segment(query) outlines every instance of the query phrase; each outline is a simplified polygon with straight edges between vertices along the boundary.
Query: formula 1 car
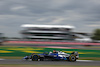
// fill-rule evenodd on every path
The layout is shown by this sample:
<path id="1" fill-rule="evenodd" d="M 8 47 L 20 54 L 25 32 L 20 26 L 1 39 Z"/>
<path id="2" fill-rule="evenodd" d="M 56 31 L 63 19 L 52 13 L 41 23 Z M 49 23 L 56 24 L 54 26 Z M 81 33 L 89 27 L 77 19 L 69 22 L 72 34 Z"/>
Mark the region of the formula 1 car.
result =
<path id="1" fill-rule="evenodd" d="M 70 61 L 74 62 L 75 61 L 79 58 L 79 56 L 78 52 L 73 52 L 70 54 L 68 54 L 64 52 L 60 51 L 56 51 L 56 53 L 49 52 L 45 52 L 41 54 L 38 54 L 34 53 L 30 55 L 32 56 L 26 56 L 22 59 L 26 60 L 31 59 L 33 61 L 44 61 L 48 60 L 53 61 L 60 61 L 61 60 Z"/>

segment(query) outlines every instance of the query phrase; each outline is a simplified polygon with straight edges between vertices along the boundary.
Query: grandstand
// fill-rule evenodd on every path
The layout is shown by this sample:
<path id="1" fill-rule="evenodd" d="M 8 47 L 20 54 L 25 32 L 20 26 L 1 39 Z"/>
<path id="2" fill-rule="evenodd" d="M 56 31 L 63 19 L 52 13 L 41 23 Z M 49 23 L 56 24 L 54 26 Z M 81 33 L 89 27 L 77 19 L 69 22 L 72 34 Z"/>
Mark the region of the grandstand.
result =
<path id="1" fill-rule="evenodd" d="M 46 40 L 44 41 L 49 40 L 74 40 L 73 31 L 72 31 L 75 27 L 74 26 L 66 25 L 39 25 L 29 24 L 25 24 L 20 26 L 24 29 L 21 30 L 21 35 L 22 33 L 23 38 L 27 39 L 38 40 Z"/>

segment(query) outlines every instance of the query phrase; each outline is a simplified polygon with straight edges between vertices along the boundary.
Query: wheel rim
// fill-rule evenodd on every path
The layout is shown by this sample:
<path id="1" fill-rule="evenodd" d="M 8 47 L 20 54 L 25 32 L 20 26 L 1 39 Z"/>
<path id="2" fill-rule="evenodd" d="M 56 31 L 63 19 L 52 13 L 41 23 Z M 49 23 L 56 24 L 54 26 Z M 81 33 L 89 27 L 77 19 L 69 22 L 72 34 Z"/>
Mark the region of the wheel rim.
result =
<path id="1" fill-rule="evenodd" d="M 38 56 L 36 55 L 34 55 L 33 58 L 34 61 L 37 61 L 38 60 Z"/>
<path id="2" fill-rule="evenodd" d="M 75 60 L 75 56 L 72 56 L 71 59 L 73 62 Z"/>

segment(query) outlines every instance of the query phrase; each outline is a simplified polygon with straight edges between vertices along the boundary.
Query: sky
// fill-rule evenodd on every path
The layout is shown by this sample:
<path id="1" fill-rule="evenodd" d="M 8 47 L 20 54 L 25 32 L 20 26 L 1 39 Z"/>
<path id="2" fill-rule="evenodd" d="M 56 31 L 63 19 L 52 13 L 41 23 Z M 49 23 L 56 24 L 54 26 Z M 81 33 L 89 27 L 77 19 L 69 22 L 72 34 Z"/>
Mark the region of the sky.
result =
<path id="1" fill-rule="evenodd" d="M 23 24 L 37 24 L 42 25 L 40 24 L 44 25 L 42 24 L 49 25 L 70 25 L 75 26 L 74 32 L 79 32 L 92 33 L 94 29 L 100 28 L 100 0 L 0 0 L 0 33 L 4 33 L 5 36 L 10 37 L 21 37 L 20 32 L 22 28 L 20 26 Z"/>

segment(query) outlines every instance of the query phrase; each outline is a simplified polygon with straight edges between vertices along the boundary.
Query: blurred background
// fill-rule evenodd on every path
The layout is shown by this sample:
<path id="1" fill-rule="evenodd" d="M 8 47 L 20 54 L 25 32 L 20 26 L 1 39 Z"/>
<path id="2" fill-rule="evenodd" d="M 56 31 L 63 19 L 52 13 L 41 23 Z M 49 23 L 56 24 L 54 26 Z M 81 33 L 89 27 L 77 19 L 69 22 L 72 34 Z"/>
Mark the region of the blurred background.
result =
<path id="1" fill-rule="evenodd" d="M 90 60 L 94 61 L 94 59 L 97 63 L 95 64 L 100 65 L 98 64 L 100 61 L 100 10 L 99 5 L 100 7 L 100 1 L 98 0 L 0 0 L 0 57 L 1 61 L 3 58 L 5 61 L 4 63 L 8 61 L 14 61 L 17 59 L 19 62 L 21 58 L 32 53 L 41 53 L 47 50 L 47 51 L 58 50 L 66 52 L 70 54 L 70 53 L 74 51 L 78 51 L 80 56 L 79 60 Z M 83 65 L 87 66 L 92 64 L 93 63 L 89 64 L 82 63 L 81 67 Z M 80 62 L 76 62 L 76 64 L 79 63 Z M 6 61 L 6 59 L 10 59 L 8 60 Z M 75 65 L 75 64 L 71 64 L 74 65 Z"/>

